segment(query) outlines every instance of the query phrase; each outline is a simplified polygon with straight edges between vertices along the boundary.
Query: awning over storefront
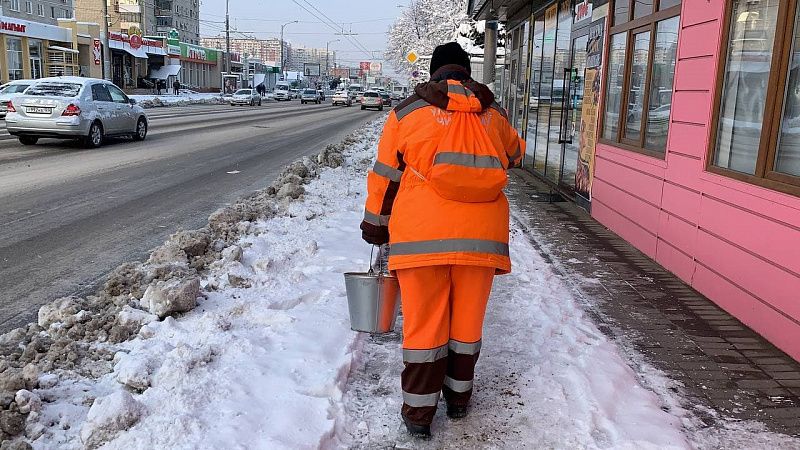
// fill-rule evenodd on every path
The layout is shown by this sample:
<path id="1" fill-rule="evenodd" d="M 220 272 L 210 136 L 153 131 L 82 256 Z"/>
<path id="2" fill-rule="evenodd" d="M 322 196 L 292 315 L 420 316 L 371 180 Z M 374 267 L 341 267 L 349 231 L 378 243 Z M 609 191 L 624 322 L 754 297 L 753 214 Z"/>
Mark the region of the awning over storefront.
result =
<path id="1" fill-rule="evenodd" d="M 58 46 L 48 46 L 49 50 L 53 50 L 66 52 L 76 54 L 81 53 L 77 50 L 69 48 Z"/>
<path id="2" fill-rule="evenodd" d="M 147 53 L 145 50 L 145 46 L 139 46 L 135 48 L 130 44 L 128 36 L 120 33 L 110 32 L 109 35 L 109 48 L 124 51 L 137 58 L 148 59 Z"/>
<path id="3" fill-rule="evenodd" d="M 166 65 L 154 70 L 151 70 L 149 78 L 158 79 L 162 79 L 166 80 L 169 76 L 177 76 L 181 69 L 181 66 L 177 64 L 172 64 L 170 65 Z"/>
<path id="4" fill-rule="evenodd" d="M 143 46 L 142 48 L 144 49 L 147 54 L 166 56 L 167 52 L 162 48 L 164 47 Z"/>

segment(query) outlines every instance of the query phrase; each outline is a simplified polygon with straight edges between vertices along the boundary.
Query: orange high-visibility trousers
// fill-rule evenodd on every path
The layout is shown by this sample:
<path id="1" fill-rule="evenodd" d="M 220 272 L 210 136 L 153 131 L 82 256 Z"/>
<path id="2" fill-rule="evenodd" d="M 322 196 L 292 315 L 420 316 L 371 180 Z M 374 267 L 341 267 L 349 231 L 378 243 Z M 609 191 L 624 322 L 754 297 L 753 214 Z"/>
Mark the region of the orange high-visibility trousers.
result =
<path id="1" fill-rule="evenodd" d="M 397 270 L 396 274 L 400 285 L 403 315 L 403 359 L 405 367 L 401 376 L 404 402 L 402 412 L 411 422 L 421 425 L 430 424 L 435 414 L 440 392 L 448 403 L 461 406 L 466 406 L 472 393 L 474 370 L 479 354 L 485 312 L 496 270 L 488 267 L 455 265 L 439 265 Z"/>

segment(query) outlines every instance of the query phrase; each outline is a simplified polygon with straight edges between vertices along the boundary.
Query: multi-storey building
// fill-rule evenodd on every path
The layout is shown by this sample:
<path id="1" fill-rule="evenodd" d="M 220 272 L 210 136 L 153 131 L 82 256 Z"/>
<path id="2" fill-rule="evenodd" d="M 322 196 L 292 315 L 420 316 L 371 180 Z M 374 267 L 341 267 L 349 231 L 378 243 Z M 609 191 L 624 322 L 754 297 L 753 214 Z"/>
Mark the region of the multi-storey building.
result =
<path id="1" fill-rule="evenodd" d="M 326 67 L 334 67 L 336 63 L 336 55 L 335 51 L 326 51 L 326 49 L 297 47 L 291 49 L 289 61 L 286 62 L 287 71 L 303 72 L 305 64 L 320 64 L 320 73 L 326 73 Z"/>
<path id="2" fill-rule="evenodd" d="M 0 3 L 2 6 L 2 16 L 32 21 L 52 25 L 57 25 L 57 18 L 74 18 L 74 7 L 73 0 L 5 0 Z"/>
<path id="3" fill-rule="evenodd" d="M 167 36 L 173 29 L 177 31 L 181 42 L 198 45 L 200 44 L 199 27 L 199 0 L 154 0 L 156 23 L 156 34 L 160 36 Z"/>
<path id="4" fill-rule="evenodd" d="M 230 39 L 231 52 L 242 55 L 247 54 L 265 63 L 275 63 L 280 64 L 281 56 L 281 46 L 280 39 L 273 38 L 269 39 Z M 226 40 L 224 36 L 201 38 L 202 46 L 226 50 Z M 283 45 L 284 53 L 288 56 L 291 52 L 291 46 L 285 41 Z"/>
<path id="5" fill-rule="evenodd" d="M 108 3 L 109 31 L 116 32 L 128 33 L 134 29 L 139 30 L 142 35 L 154 35 L 156 31 L 156 19 L 154 5 L 151 0 L 106 0 Z M 104 0 L 75 0 L 75 17 L 80 21 L 102 24 L 102 4 Z M 53 2 L 59 2 L 63 0 L 49 0 Z"/>

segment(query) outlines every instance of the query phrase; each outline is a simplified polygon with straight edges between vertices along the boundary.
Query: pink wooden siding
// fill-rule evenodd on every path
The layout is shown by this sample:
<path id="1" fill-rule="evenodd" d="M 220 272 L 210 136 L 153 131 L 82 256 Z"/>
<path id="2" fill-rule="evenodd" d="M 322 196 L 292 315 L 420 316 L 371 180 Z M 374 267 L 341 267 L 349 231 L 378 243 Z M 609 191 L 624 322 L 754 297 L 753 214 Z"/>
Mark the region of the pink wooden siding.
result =
<path id="1" fill-rule="evenodd" d="M 800 275 L 800 198 L 758 187 L 706 172 L 705 168 L 717 68 L 724 56 L 719 54 L 724 0 L 709 0 L 683 3 L 672 111 L 666 159 L 660 160 L 603 144 L 597 146 L 592 211 L 595 218 L 795 358 L 800 360 Z"/>

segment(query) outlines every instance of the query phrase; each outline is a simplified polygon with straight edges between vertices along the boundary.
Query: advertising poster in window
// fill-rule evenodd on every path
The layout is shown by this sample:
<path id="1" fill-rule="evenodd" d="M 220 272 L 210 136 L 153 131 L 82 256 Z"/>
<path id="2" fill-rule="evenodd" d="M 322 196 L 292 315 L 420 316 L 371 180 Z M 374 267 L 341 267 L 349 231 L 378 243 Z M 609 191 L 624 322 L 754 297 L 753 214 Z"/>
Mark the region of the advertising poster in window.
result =
<path id="1" fill-rule="evenodd" d="M 590 194 L 594 168 L 594 158 L 597 135 L 598 111 L 601 79 L 599 68 L 587 68 L 585 72 L 584 89 L 584 98 L 579 131 L 579 158 L 576 176 L 576 193 L 589 200 L 591 199 Z"/>
<path id="2" fill-rule="evenodd" d="M 223 75 L 223 93 L 226 95 L 232 95 L 239 87 L 239 83 L 240 75 Z"/>

